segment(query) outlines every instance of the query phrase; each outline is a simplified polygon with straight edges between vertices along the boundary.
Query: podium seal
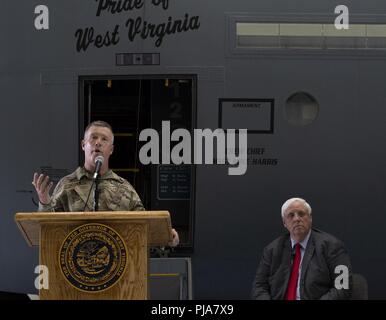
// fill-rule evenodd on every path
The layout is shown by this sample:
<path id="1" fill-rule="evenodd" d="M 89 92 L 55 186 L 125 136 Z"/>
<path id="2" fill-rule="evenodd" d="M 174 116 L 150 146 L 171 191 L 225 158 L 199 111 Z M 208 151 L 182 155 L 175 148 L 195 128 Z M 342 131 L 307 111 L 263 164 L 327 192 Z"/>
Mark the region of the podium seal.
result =
<path id="1" fill-rule="evenodd" d="M 88 292 L 100 292 L 106 290 L 116 284 L 126 270 L 127 260 L 127 250 L 124 241 L 118 233 L 108 226 L 101 224 L 91 223 L 82 225 L 70 232 L 62 244 L 59 253 L 59 264 L 62 273 L 70 285 L 81 291 Z"/>

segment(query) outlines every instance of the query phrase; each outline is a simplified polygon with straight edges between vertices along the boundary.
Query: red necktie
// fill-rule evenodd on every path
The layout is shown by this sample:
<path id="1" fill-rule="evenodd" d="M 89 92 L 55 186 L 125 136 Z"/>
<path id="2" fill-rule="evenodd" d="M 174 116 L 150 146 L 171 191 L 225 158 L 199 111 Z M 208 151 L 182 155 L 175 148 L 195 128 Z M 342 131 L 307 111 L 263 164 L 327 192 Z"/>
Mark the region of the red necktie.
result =
<path id="1" fill-rule="evenodd" d="M 300 244 L 298 242 L 295 246 L 295 255 L 293 263 L 290 277 L 287 289 L 286 296 L 286 300 L 296 300 L 296 293 L 299 274 L 299 270 L 301 258 Z"/>

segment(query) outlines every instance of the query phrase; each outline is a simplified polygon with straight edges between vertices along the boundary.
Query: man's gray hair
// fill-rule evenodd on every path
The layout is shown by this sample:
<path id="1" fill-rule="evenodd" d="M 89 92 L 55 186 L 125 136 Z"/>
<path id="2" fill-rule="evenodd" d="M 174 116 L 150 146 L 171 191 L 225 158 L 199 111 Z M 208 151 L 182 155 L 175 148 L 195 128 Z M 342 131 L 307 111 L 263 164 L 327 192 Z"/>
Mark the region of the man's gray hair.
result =
<path id="1" fill-rule="evenodd" d="M 281 212 L 282 218 L 284 218 L 284 214 L 285 212 L 288 208 L 293 202 L 301 202 L 306 208 L 310 216 L 312 212 L 312 209 L 310 205 L 304 199 L 295 197 L 296 198 L 291 198 L 284 202 L 283 206 L 282 204 Z"/>

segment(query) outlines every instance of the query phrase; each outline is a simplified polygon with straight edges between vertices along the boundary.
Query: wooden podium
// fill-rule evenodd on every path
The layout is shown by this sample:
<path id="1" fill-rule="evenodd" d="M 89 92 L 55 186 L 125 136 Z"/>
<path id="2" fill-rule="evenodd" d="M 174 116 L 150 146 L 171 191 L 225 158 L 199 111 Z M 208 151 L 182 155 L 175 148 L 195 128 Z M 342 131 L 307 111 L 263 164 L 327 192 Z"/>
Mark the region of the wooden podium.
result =
<path id="1" fill-rule="evenodd" d="M 149 295 L 148 288 L 148 268 L 149 246 L 166 246 L 172 239 L 170 214 L 166 211 L 119 211 L 101 212 L 45 212 L 21 213 L 15 214 L 15 220 L 27 242 L 31 246 L 39 246 L 39 264 L 48 267 L 48 289 L 39 289 L 39 296 L 41 300 L 52 299 L 147 299 Z"/>

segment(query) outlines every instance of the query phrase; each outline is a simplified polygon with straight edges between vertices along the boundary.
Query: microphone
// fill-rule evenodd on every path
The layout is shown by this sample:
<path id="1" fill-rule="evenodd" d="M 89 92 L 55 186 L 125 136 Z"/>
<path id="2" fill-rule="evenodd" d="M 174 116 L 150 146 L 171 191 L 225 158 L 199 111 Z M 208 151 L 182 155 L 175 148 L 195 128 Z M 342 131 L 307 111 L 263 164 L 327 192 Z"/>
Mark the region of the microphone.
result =
<path id="1" fill-rule="evenodd" d="M 85 211 L 87 206 L 90 195 L 94 185 L 95 183 L 94 196 L 94 200 L 93 207 L 94 211 L 98 211 L 99 192 L 98 187 L 98 182 L 99 172 L 104 161 L 104 156 L 100 155 L 96 157 L 94 161 L 96 166 L 95 167 L 95 172 L 93 176 L 93 180 L 85 204 L 83 211 Z"/>
<path id="2" fill-rule="evenodd" d="M 94 162 L 95 162 L 96 167 L 95 168 L 95 172 L 93 176 L 93 178 L 94 180 L 98 178 L 99 172 L 104 161 L 104 157 L 101 155 L 100 155 L 96 157 Z"/>

